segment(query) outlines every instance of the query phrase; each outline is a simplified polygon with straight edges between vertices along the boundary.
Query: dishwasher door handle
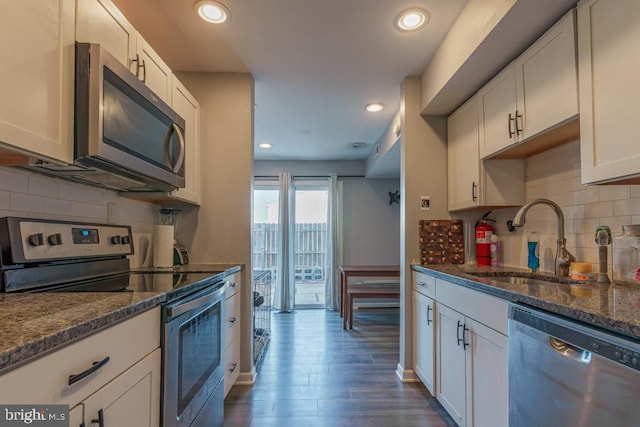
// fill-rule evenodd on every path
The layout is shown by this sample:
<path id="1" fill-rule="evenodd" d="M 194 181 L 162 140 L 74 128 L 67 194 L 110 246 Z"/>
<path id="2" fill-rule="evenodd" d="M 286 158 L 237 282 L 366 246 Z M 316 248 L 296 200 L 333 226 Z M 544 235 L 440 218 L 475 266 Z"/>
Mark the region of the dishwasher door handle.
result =
<path id="1" fill-rule="evenodd" d="M 555 351 L 568 358 L 580 363 L 589 364 L 591 363 L 592 353 L 588 351 L 579 348 L 562 340 L 555 338 L 550 336 L 548 339 L 550 347 Z"/>

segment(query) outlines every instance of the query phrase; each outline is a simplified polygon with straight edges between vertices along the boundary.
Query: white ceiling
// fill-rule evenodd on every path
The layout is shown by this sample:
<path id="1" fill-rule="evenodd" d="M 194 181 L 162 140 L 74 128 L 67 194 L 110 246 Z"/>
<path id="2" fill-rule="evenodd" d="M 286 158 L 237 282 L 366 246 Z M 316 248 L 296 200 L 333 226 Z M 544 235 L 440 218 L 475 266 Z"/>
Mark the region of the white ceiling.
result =
<path id="1" fill-rule="evenodd" d="M 255 80 L 255 159 L 323 160 L 365 159 L 399 107 L 401 83 L 406 75 L 420 75 L 467 0 L 220 0 L 232 13 L 231 21 L 221 25 L 208 24 L 198 18 L 193 9 L 194 0 L 113 0 L 118 7 L 172 69 L 184 71 L 251 72 Z M 409 7 L 423 7 L 432 14 L 428 26 L 415 33 L 401 33 L 393 27 L 393 17 Z M 372 101 L 382 101 L 386 107 L 382 112 L 372 114 L 364 111 L 364 105 Z M 264 141 L 273 143 L 272 150 L 257 149 L 257 144 Z M 350 148 L 353 142 L 366 142 L 366 148 Z"/>

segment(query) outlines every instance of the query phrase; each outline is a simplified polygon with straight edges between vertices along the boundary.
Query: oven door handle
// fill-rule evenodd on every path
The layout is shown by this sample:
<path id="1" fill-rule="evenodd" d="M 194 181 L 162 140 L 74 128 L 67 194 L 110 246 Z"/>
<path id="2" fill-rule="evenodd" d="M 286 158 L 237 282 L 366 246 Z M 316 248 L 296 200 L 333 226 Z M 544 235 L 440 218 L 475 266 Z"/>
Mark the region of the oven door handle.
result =
<path id="1" fill-rule="evenodd" d="M 190 311 L 198 308 L 207 306 L 213 301 L 220 299 L 225 292 L 225 288 L 224 286 L 212 292 L 209 290 L 205 290 L 194 296 L 194 298 L 184 302 L 176 302 L 176 303 L 167 305 L 167 315 L 169 318 L 173 318 Z"/>

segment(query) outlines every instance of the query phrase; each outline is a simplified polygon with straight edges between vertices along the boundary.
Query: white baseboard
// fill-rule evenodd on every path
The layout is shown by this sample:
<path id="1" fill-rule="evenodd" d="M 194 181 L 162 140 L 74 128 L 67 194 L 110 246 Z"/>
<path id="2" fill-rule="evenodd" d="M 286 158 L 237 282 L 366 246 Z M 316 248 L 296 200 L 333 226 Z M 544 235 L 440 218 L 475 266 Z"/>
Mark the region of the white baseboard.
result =
<path id="1" fill-rule="evenodd" d="M 235 384 L 240 385 L 254 385 L 257 374 L 254 367 L 252 367 L 252 371 L 250 372 L 241 372 L 239 375 L 237 380 L 236 380 Z"/>
<path id="2" fill-rule="evenodd" d="M 413 370 L 405 370 L 401 364 L 399 363 L 397 366 L 396 373 L 402 382 L 408 382 L 406 383 L 414 382 L 418 382 L 420 381 Z"/>

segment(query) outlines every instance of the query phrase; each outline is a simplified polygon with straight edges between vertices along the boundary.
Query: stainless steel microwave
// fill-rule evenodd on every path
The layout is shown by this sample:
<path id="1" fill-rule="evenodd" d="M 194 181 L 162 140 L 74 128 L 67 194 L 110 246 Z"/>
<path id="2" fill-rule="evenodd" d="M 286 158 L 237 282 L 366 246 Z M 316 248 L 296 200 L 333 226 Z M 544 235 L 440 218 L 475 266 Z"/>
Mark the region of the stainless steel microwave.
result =
<path id="1" fill-rule="evenodd" d="M 184 186 L 185 158 L 185 121 L 120 62 L 99 44 L 76 43 L 75 90 L 75 163 L 146 183 L 150 190 L 170 191 Z"/>

